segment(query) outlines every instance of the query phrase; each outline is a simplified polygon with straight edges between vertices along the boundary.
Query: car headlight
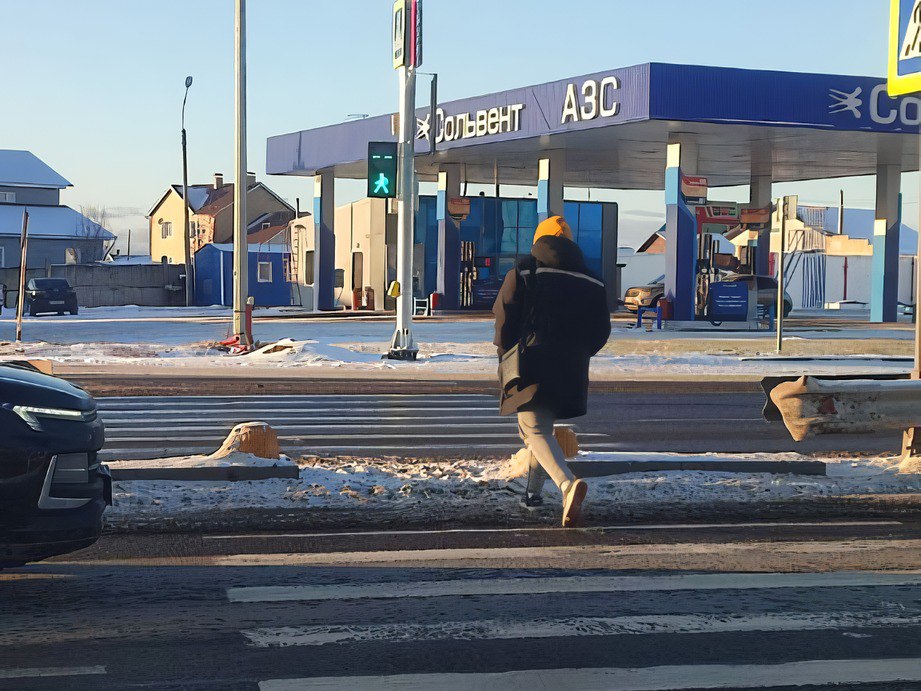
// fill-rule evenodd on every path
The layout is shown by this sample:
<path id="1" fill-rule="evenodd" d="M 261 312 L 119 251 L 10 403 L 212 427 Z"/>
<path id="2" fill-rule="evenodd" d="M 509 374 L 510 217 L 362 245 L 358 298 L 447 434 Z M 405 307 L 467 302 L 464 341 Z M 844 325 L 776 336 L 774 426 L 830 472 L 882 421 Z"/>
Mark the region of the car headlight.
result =
<path id="1" fill-rule="evenodd" d="M 90 421 L 95 418 L 95 411 L 86 412 L 78 410 L 16 405 L 12 407 L 12 411 L 22 419 L 34 430 L 38 431 L 42 430 L 39 418 L 61 419 L 66 420 L 83 422 Z"/>

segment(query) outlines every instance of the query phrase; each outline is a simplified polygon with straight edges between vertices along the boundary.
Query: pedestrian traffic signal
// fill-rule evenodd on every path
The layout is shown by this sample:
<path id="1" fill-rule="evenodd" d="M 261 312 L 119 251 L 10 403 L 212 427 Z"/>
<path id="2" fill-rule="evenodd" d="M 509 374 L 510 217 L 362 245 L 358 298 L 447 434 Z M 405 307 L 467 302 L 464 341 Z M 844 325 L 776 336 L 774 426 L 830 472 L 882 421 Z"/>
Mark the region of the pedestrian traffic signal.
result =
<path id="1" fill-rule="evenodd" d="M 368 183 L 367 196 L 377 198 L 396 198 L 397 160 L 397 142 L 369 142 L 368 149 Z"/>

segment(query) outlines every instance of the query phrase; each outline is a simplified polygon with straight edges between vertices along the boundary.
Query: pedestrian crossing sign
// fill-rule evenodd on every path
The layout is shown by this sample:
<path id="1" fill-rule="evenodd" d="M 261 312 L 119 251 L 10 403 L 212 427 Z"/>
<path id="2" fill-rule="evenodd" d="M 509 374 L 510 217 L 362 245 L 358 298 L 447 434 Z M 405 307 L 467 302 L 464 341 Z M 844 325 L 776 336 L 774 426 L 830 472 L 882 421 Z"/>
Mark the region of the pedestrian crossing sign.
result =
<path id="1" fill-rule="evenodd" d="M 888 81 L 887 89 L 890 96 L 898 96 L 921 91 L 921 0 L 891 0 L 890 21 Z"/>

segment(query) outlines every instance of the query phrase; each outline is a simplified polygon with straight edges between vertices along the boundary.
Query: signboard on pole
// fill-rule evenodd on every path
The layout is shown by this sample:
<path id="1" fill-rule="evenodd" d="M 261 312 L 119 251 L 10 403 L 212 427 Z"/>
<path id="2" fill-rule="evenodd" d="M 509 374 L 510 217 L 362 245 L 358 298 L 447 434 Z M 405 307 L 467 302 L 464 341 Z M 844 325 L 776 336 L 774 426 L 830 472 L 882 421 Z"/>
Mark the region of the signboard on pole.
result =
<path id="1" fill-rule="evenodd" d="M 772 208 L 771 204 L 762 208 L 747 206 L 742 207 L 740 213 L 740 223 L 748 225 L 757 225 L 770 223 Z"/>
<path id="2" fill-rule="evenodd" d="M 465 197 L 450 197 L 447 202 L 447 210 L 449 215 L 456 221 L 463 221 L 469 216 L 471 203 L 469 198 Z"/>
<path id="3" fill-rule="evenodd" d="M 887 89 L 890 96 L 898 96 L 921 91 L 921 0 L 891 0 L 890 13 L 888 69 L 888 80 Z"/>
<path id="4" fill-rule="evenodd" d="M 392 32 L 393 66 L 395 70 L 401 67 L 419 67 L 422 62 L 422 0 L 394 0 L 392 16 Z"/>
<path id="5" fill-rule="evenodd" d="M 707 203 L 708 185 L 707 177 L 682 175 L 681 186 L 681 191 L 685 199 L 685 203 L 689 205 L 703 205 Z"/>
<path id="6" fill-rule="evenodd" d="M 392 40 L 393 64 L 394 70 L 406 66 L 407 62 L 406 40 L 407 36 L 407 4 L 406 0 L 395 0 L 393 5 L 392 20 Z"/>

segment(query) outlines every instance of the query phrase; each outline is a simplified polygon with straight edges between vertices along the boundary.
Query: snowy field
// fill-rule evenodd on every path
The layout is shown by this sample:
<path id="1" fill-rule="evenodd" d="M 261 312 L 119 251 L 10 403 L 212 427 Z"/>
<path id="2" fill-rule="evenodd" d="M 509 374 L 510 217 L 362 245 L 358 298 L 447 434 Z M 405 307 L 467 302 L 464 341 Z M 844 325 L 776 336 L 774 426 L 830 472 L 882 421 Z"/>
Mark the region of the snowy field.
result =
<path id="1" fill-rule="evenodd" d="M 25 318 L 23 344 L 11 343 L 15 326 L 8 309 L 0 319 L 0 359 L 44 358 L 71 365 L 131 364 L 145 367 L 320 368 L 343 371 L 398 371 L 424 373 L 494 375 L 493 325 L 487 318 L 452 321 L 420 321 L 414 327 L 420 350 L 420 360 L 414 364 L 381 360 L 393 330 L 393 320 L 384 317 L 365 320 L 319 319 L 302 316 L 293 308 L 257 309 L 254 336 L 269 347 L 251 355 L 232 357 L 216 349 L 213 344 L 229 335 L 230 317 L 228 308 L 155 308 L 121 307 L 83 309 L 78 316 Z M 614 378 L 626 375 L 705 375 L 728 374 L 755 376 L 804 373 L 804 362 L 731 353 L 758 339 L 770 339 L 770 333 L 694 331 L 688 332 L 632 330 L 625 321 L 616 321 L 611 342 L 621 350 L 615 354 L 606 352 L 593 360 L 593 377 Z M 876 374 L 908 371 L 912 365 L 907 358 L 879 358 L 880 353 L 891 352 L 890 346 L 914 337 L 910 323 L 894 328 L 843 328 L 808 315 L 790 334 L 791 347 L 798 342 L 822 343 L 851 341 L 848 356 L 834 355 L 834 346 L 826 349 L 830 356 L 808 363 L 809 374 L 848 373 Z M 704 341 L 714 343 L 709 352 L 696 352 Z M 866 353 L 859 344 L 867 342 Z"/>
<path id="2" fill-rule="evenodd" d="M 358 512 L 371 523 L 380 515 L 415 517 L 427 516 L 447 520 L 483 520 L 522 513 L 517 501 L 522 488 L 521 469 L 511 460 L 499 464 L 469 461 L 410 463 L 385 459 L 362 461 L 341 460 L 303 463 L 299 479 L 246 482 L 115 481 L 114 488 L 115 505 L 106 513 L 108 523 L 115 528 L 154 526 L 167 520 L 189 519 L 196 514 L 251 509 L 302 511 L 306 521 L 312 513 Z M 587 517 L 631 513 L 641 516 L 667 506 L 677 510 L 721 504 L 758 505 L 873 494 L 912 494 L 921 492 L 921 474 L 898 474 L 898 459 L 884 457 L 858 460 L 824 459 L 828 464 L 828 476 L 810 476 L 683 471 L 635 473 L 588 479 Z M 582 453 L 580 460 L 650 460 L 650 454 L 622 453 Z M 798 454 L 711 455 L 702 458 L 803 460 Z M 559 493 L 548 483 L 546 508 L 540 512 L 549 518 L 559 514 Z M 678 458 L 678 454 L 653 454 Z"/>

